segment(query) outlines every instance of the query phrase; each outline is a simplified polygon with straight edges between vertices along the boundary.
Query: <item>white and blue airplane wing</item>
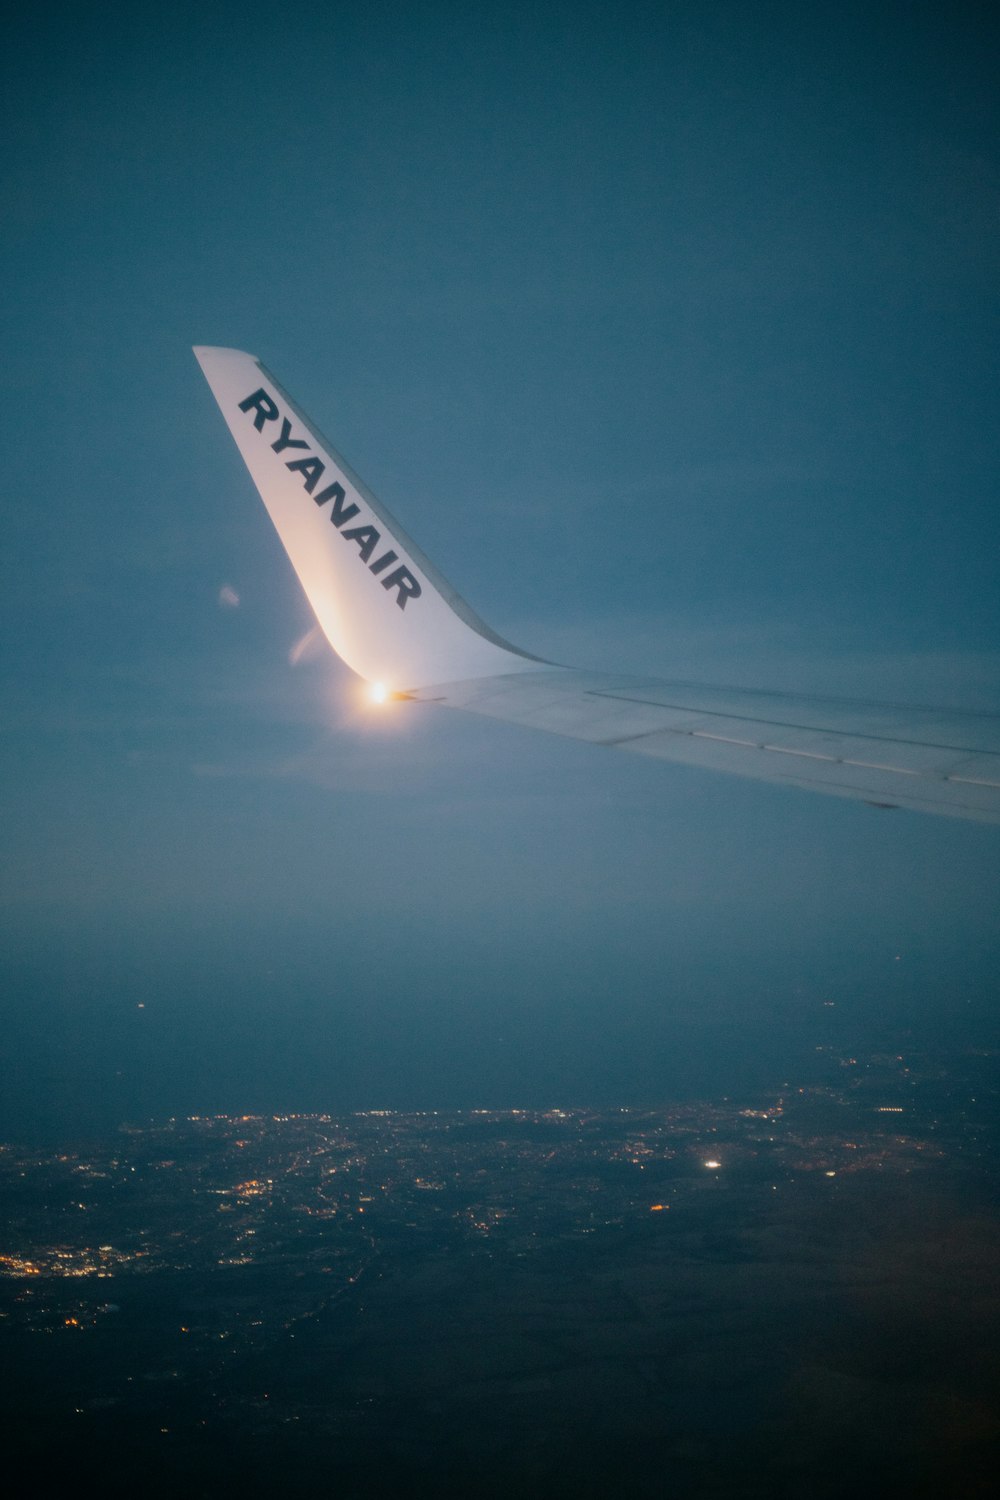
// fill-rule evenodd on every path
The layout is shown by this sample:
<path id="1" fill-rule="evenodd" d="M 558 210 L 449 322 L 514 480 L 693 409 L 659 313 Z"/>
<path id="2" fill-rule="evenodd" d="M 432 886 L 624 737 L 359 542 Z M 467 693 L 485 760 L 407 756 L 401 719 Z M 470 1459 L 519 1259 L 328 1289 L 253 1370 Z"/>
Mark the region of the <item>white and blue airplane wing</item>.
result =
<path id="1" fill-rule="evenodd" d="M 583 671 L 547 662 L 504 641 L 472 611 L 257 359 L 240 351 L 199 346 L 194 352 L 332 649 L 381 695 L 432 702 L 635 753 L 893 807 L 903 807 L 989 822 L 1000 822 L 1000 716 L 726 688 Z"/>

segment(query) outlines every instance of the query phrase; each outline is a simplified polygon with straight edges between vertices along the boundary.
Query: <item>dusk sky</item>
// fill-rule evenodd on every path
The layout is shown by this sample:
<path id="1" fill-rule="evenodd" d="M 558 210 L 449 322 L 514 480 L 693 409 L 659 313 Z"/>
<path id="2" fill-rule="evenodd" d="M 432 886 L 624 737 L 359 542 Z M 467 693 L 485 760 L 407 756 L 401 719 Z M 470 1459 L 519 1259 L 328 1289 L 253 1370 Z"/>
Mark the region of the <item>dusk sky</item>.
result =
<path id="1" fill-rule="evenodd" d="M 1000 711 L 997 449 L 998 158 L 995 17 L 977 4 L 451 4 L 335 3 L 277 7 L 251 4 L 21 8 L 5 27 L 2 245 L 4 472 L 3 859 L 5 1136 L 45 1134 L 185 1112 L 643 1102 L 780 1081 L 831 1035 L 872 1041 L 888 1026 L 995 1039 L 999 831 L 660 764 L 425 706 L 363 711 L 354 678 L 325 647 L 295 649 L 312 624 L 307 604 L 190 351 L 193 343 L 237 346 L 261 357 L 478 613 L 512 642 L 559 662 L 668 677 Z"/>

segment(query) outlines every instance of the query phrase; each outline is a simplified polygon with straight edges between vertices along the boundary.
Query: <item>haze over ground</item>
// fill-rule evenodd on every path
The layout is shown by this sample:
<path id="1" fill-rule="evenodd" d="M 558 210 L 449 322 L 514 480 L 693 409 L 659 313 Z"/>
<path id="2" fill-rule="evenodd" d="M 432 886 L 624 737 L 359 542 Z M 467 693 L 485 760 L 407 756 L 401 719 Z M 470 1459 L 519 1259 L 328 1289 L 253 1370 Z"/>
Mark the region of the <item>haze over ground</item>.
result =
<path id="1" fill-rule="evenodd" d="M 635 5 L 624 19 L 603 6 L 295 5 L 281 12 L 253 3 L 229 7 L 23 9 L 8 23 L 4 86 L 4 623 L 4 1135 L 61 1135 L 145 1115 L 213 1111 L 640 1101 L 753 1087 L 804 1067 L 829 1030 L 874 1046 L 886 1025 L 981 1040 L 990 1032 L 997 961 L 997 830 L 859 806 L 657 764 L 421 708 L 374 716 L 358 706 L 353 678 L 323 650 L 289 660 L 312 620 L 190 353 L 192 343 L 235 345 L 258 353 L 480 614 L 509 639 L 560 661 L 679 677 L 998 709 L 995 19 L 981 6 Z"/>

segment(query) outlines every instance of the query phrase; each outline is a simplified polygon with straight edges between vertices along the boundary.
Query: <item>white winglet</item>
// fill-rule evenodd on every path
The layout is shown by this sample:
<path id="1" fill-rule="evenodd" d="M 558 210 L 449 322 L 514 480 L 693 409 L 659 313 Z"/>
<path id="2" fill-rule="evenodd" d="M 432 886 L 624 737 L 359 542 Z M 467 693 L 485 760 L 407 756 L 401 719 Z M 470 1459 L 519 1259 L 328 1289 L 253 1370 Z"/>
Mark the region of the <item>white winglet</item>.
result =
<path id="1" fill-rule="evenodd" d="M 432 684 L 536 669 L 547 665 L 506 643 L 472 612 L 263 366 L 250 354 L 225 348 L 195 347 L 195 354 L 323 630 L 334 650 L 359 674 L 391 691 L 407 691 Z"/>

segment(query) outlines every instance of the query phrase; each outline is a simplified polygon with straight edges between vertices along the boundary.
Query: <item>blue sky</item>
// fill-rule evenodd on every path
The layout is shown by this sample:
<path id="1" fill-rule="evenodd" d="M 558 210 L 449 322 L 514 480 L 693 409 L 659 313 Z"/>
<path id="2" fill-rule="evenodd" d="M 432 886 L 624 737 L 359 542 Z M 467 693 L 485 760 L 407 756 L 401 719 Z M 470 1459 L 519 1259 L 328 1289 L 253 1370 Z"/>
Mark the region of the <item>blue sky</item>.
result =
<path id="1" fill-rule="evenodd" d="M 421 708 L 375 723 L 356 712 L 349 673 L 327 654 L 289 662 L 311 620 L 189 350 L 193 342 L 243 346 L 263 358 L 482 616 L 516 643 L 578 666 L 998 709 L 996 28 L 984 6 L 635 6 L 331 4 L 274 9 L 252 3 L 165 11 L 54 6 L 7 24 L 3 222 L 4 583 L 3 914 L 7 935 L 5 1132 L 187 1109 L 646 1099 L 773 1078 L 821 1045 L 831 997 L 853 1026 L 987 1024 L 997 968 L 996 830 L 866 808 L 654 764 Z"/>

